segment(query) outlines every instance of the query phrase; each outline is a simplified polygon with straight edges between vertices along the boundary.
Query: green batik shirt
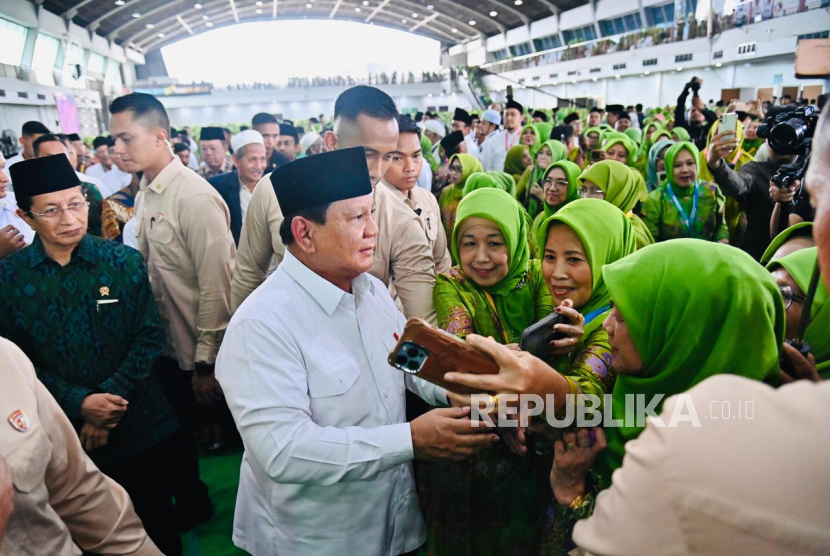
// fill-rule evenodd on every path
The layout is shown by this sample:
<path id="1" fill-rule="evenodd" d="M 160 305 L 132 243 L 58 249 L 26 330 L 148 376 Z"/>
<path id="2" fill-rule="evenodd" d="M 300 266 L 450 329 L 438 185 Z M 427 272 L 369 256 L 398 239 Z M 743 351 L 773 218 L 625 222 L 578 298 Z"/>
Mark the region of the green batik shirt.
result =
<path id="1" fill-rule="evenodd" d="M 116 427 L 110 431 L 107 445 L 88 453 L 99 467 L 140 454 L 170 436 L 176 429 L 176 420 L 153 372 L 153 364 L 164 348 L 164 336 L 143 258 L 138 251 L 121 244 L 87 235 L 75 250 L 69 263 L 64 268 L 48 257 L 38 235 L 30 246 L 0 261 L 0 335 L 14 342 L 32 361 L 39 377 L 79 431 L 84 422 L 80 414 L 82 401 L 88 394 L 109 393 L 121 396 L 129 402 L 128 409 Z"/>
<path id="2" fill-rule="evenodd" d="M 698 209 L 692 227 L 694 233 L 690 233 L 665 187 L 659 187 L 650 193 L 641 210 L 641 217 L 656 242 L 689 237 L 711 241 L 729 240 L 728 228 L 724 216 L 725 198 L 717 184 L 701 181 L 699 187 Z M 693 205 L 692 194 L 694 190 L 690 187 L 685 191 L 678 188 L 674 189 L 680 203 L 686 213 L 687 217 L 691 215 Z"/>

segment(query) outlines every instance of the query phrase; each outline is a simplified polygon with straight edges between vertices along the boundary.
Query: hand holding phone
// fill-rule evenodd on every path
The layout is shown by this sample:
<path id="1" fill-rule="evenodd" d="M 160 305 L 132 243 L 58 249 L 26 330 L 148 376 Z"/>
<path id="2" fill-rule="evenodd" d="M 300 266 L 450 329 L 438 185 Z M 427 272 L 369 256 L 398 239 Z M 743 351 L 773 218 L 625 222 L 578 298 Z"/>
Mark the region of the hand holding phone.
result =
<path id="1" fill-rule="evenodd" d="M 726 113 L 721 115 L 718 127 L 718 132 L 723 134 L 727 133 L 731 133 L 733 137 L 736 137 L 737 123 L 737 114 L 733 113 Z"/>

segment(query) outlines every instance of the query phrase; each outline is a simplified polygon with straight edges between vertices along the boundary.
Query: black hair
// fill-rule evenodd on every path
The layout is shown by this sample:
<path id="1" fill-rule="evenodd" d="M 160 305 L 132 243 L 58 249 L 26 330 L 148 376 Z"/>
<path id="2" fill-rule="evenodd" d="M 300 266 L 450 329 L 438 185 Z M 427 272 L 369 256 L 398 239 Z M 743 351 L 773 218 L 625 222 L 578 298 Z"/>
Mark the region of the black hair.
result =
<path id="1" fill-rule="evenodd" d="M 136 92 L 116 98 L 109 106 L 109 112 L 114 115 L 128 111 L 133 111 L 133 119 L 143 119 L 151 122 L 154 128 L 162 128 L 169 133 L 170 127 L 169 118 L 165 108 L 159 100 L 150 94 Z"/>
<path id="2" fill-rule="evenodd" d="M 321 225 L 325 225 L 327 221 L 327 211 L 332 203 L 325 203 L 310 207 L 297 211 L 285 216 L 283 221 L 280 225 L 279 232 L 282 243 L 287 247 L 294 243 L 291 227 L 294 218 L 299 216 Z"/>
<path id="3" fill-rule="evenodd" d="M 107 146 L 108 144 L 108 138 L 104 136 L 100 136 L 93 139 L 93 149 L 96 149 L 101 146 Z"/>
<path id="4" fill-rule="evenodd" d="M 786 94 L 781 97 L 783 99 L 787 99 L 792 100 L 792 96 L 790 94 Z"/>
<path id="5" fill-rule="evenodd" d="M 78 133 L 72 133 L 68 135 L 70 141 L 82 141 Z"/>
<path id="6" fill-rule="evenodd" d="M 617 112 L 617 118 L 620 119 L 625 119 L 630 121 L 631 119 L 629 112 L 622 110 Z"/>
<path id="7" fill-rule="evenodd" d="M 320 123 L 318 119 L 319 118 L 314 117 L 310 117 L 312 118 L 309 118 L 309 123 L 318 124 Z"/>
<path id="8" fill-rule="evenodd" d="M 635 108 L 637 112 L 642 112 L 643 108 L 643 106 L 641 103 L 637 103 L 639 104 L 636 104 Z"/>
<path id="9" fill-rule="evenodd" d="M 604 111 L 600 108 L 596 106 L 595 106 L 591 108 L 589 112 L 592 113 L 597 113 L 602 114 L 603 112 Z"/>
<path id="10" fill-rule="evenodd" d="M 251 124 L 255 128 L 262 125 L 269 124 L 278 124 L 277 120 L 272 114 L 266 113 L 258 113 L 253 116 Z"/>
<path id="11" fill-rule="evenodd" d="M 296 129 L 297 134 L 305 134 L 305 131 L 303 127 L 299 126 L 295 126 L 295 131 Z"/>
<path id="12" fill-rule="evenodd" d="M 424 115 L 423 113 L 419 111 L 420 112 L 416 112 L 414 119 L 415 122 L 417 123 L 422 121 L 424 117 Z"/>
<path id="13" fill-rule="evenodd" d="M 574 134 L 573 126 L 569 125 L 560 125 L 554 127 L 551 131 L 550 138 L 557 140 L 563 143 L 567 142 Z"/>
<path id="14" fill-rule="evenodd" d="M 412 119 L 409 115 L 399 114 L 397 117 L 398 126 L 399 130 L 399 134 L 408 133 L 413 133 L 417 135 L 420 140 L 421 134 L 421 130 Z"/>
<path id="15" fill-rule="evenodd" d="M 185 151 L 190 151 L 190 145 L 186 143 L 182 142 L 178 142 L 173 145 L 173 150 L 175 154 L 178 154 Z"/>
<path id="16" fill-rule="evenodd" d="M 59 134 L 54 134 L 49 133 L 42 135 L 35 140 L 33 144 L 33 150 L 36 158 L 39 156 L 39 150 L 41 145 L 48 142 L 58 142 L 66 146 L 66 142 L 61 138 Z"/>
<path id="17" fill-rule="evenodd" d="M 547 114 L 540 110 L 537 110 L 532 113 L 532 118 L 539 118 L 543 120 L 543 122 L 547 122 L 548 118 Z"/>
<path id="18" fill-rule="evenodd" d="M 351 121 L 355 121 L 361 115 L 385 121 L 396 119 L 398 112 L 393 99 L 386 93 L 374 87 L 363 85 L 358 85 L 347 90 L 340 94 L 335 102 L 334 113 L 334 118 L 344 118 Z"/>
<path id="19" fill-rule="evenodd" d="M 245 131 L 251 128 L 248 127 L 250 126 L 245 125 L 241 125 L 239 129 L 240 129 L 240 132 Z"/>
<path id="20" fill-rule="evenodd" d="M 36 134 L 50 134 L 51 132 L 45 125 L 38 121 L 29 121 L 24 123 L 22 127 L 22 133 L 23 137 L 30 137 Z"/>

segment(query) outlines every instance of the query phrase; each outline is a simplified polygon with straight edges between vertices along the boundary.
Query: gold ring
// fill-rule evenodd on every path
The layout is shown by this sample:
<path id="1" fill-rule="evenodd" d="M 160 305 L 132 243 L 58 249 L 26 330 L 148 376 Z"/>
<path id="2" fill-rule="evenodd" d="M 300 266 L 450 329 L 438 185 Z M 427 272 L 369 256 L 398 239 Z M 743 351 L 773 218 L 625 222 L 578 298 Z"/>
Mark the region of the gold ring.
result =
<path id="1" fill-rule="evenodd" d="M 493 401 L 493 405 L 496 410 L 498 407 L 498 394 L 494 394 L 496 395 L 492 395 L 491 397 Z"/>
<path id="2" fill-rule="evenodd" d="M 568 442 L 566 445 L 566 451 L 572 450 L 574 448 L 574 444 L 572 442 Z"/>

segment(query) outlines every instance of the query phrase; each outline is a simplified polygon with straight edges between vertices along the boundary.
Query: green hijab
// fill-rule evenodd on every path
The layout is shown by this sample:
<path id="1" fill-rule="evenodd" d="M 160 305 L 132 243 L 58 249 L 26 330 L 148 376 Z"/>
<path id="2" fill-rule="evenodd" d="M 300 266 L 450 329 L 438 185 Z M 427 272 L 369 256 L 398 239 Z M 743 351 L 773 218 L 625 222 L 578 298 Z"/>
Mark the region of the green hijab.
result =
<path id="1" fill-rule="evenodd" d="M 674 142 L 671 132 L 663 128 L 662 128 L 653 132 L 649 138 L 651 143 L 653 144 L 661 140 L 658 138 L 662 135 L 663 136 L 668 136 L 669 139 L 663 139 L 666 140 L 670 140 Z"/>
<path id="2" fill-rule="evenodd" d="M 536 155 L 537 157 L 543 147 L 547 146 L 551 153 L 551 164 L 563 160 L 567 160 L 568 152 L 564 144 L 560 140 L 548 140 L 543 143 Z M 539 167 L 534 159 L 534 164 L 531 179 L 531 185 L 539 182 L 548 169 Z"/>
<path id="3" fill-rule="evenodd" d="M 690 134 L 685 128 L 681 127 L 674 127 L 671 132 L 676 140 L 680 142 L 690 141 Z"/>
<path id="4" fill-rule="evenodd" d="M 552 216 L 568 204 L 579 199 L 579 195 L 577 189 L 577 181 L 582 171 L 580 167 L 574 163 L 566 160 L 559 160 L 551 164 L 543 173 L 542 180 L 546 178 L 553 168 L 561 168 L 565 174 L 568 181 L 568 187 L 565 201 L 559 207 L 551 207 L 546 201 L 543 206 L 544 214 L 544 219 Z"/>
<path id="5" fill-rule="evenodd" d="M 423 156 L 429 165 L 432 171 L 436 172 L 440 166 L 439 162 L 435 158 L 432 152 L 433 146 L 429 138 L 422 134 L 420 140 L 420 144 Z"/>
<path id="6" fill-rule="evenodd" d="M 470 193 L 478 189 L 489 188 L 503 189 L 513 197 L 515 196 L 515 184 L 512 177 L 502 172 L 479 172 L 469 176 L 463 189 L 462 197 L 466 197 Z"/>
<path id="7" fill-rule="evenodd" d="M 632 210 L 636 205 L 638 201 L 644 201 L 649 197 L 643 180 L 635 178 L 636 171 L 615 160 L 603 160 L 588 167 L 579 177 L 579 182 L 589 180 L 605 192 L 605 200 L 626 213 Z"/>
<path id="8" fill-rule="evenodd" d="M 656 168 L 657 168 L 657 158 L 660 152 L 667 147 L 673 146 L 674 142 L 669 140 L 661 140 L 652 145 L 648 154 L 647 177 L 647 188 L 649 192 L 663 185 L 659 181 Z"/>
<path id="9" fill-rule="evenodd" d="M 546 122 L 539 122 L 537 123 L 531 124 L 538 132 L 541 143 L 543 143 L 549 140 L 550 136 L 553 126 Z"/>
<path id="10" fill-rule="evenodd" d="M 797 237 L 808 236 L 812 236 L 813 222 L 801 222 L 789 227 L 777 235 L 765 251 L 760 260 L 761 265 L 766 265 L 771 262 L 774 255 L 786 242 Z"/>
<path id="11" fill-rule="evenodd" d="M 682 150 L 686 150 L 690 152 L 694 159 L 698 173 L 700 170 L 700 154 L 698 149 L 694 143 L 687 141 L 674 143 L 667 151 L 665 157 L 665 165 L 667 176 L 667 181 L 666 185 L 671 185 L 676 195 L 680 197 L 681 188 L 674 183 L 673 169 L 675 160 L 678 155 Z M 690 211 L 691 204 L 687 209 L 684 205 L 684 210 Z M 696 186 L 699 182 L 699 178 L 694 185 Z"/>
<path id="12" fill-rule="evenodd" d="M 531 155 L 535 159 L 536 154 L 541 147 L 542 143 L 542 137 L 537 127 L 535 127 L 535 124 L 529 124 L 522 127 L 520 134 L 519 141 L 520 144 L 524 144 L 523 141 L 523 136 L 527 130 L 531 130 L 535 136 L 534 144 L 529 146 Z"/>
<path id="13" fill-rule="evenodd" d="M 481 163 L 475 156 L 464 153 L 460 153 L 458 154 L 454 154 L 450 159 L 449 164 L 451 165 L 454 159 L 457 159 L 461 165 L 462 171 L 461 182 L 458 184 L 454 184 L 460 192 L 465 185 L 468 178 L 473 174 L 477 172 L 482 172 L 483 170 Z"/>
<path id="14" fill-rule="evenodd" d="M 823 380 L 830 380 L 830 314 L 830 304 L 828 300 L 828 291 L 824 279 L 820 279 L 811 309 L 810 321 L 804 333 L 804 340 L 809 344 L 811 352 L 815 358 L 818 372 Z M 780 266 L 787 270 L 804 293 L 807 294 L 811 278 L 817 259 L 817 246 L 798 250 L 768 264 L 767 269 L 771 272 Z"/>
<path id="15" fill-rule="evenodd" d="M 518 285 L 528 270 L 529 253 L 527 220 L 523 208 L 516 200 L 503 190 L 494 188 L 477 189 L 463 198 L 458 207 L 455 225 L 452 236 L 451 247 L 453 257 L 458 261 L 458 251 L 457 234 L 462 223 L 469 217 L 479 217 L 487 219 L 497 224 L 505 239 L 509 253 L 509 269 L 507 275 L 499 284 L 486 288 L 489 293 L 500 295 L 506 295 Z"/>
<path id="16" fill-rule="evenodd" d="M 528 146 L 520 144 L 510 148 L 507 152 L 504 164 L 504 172 L 512 176 L 517 184 L 525 170 L 522 163 L 524 157 L 524 153 L 529 150 Z"/>
<path id="17" fill-rule="evenodd" d="M 642 142 L 643 134 L 641 130 L 633 127 L 628 127 L 624 132 L 628 137 L 638 145 Z"/>
<path id="18" fill-rule="evenodd" d="M 591 133 L 595 133 L 598 135 L 598 139 L 601 138 L 603 131 L 600 127 L 588 127 L 583 131 L 583 135 L 586 136 Z"/>
<path id="19" fill-rule="evenodd" d="M 602 268 L 635 252 L 636 248 L 635 235 L 629 219 L 617 208 L 599 199 L 579 199 L 570 203 L 545 220 L 540 227 L 537 238 L 540 251 L 544 252 L 550 226 L 556 222 L 561 222 L 569 226 L 579 237 L 583 244 L 592 274 L 593 286 L 590 298 L 584 306 L 575 308 L 585 315 L 610 305 L 610 296 L 603 277 Z M 591 330 L 598 328 L 605 319 L 597 317 L 591 321 Z M 586 326 L 585 337 L 590 332 Z"/>
<path id="20" fill-rule="evenodd" d="M 636 156 L 638 148 L 635 142 L 625 134 L 614 132 L 614 135 L 606 134 L 602 150 L 606 152 L 613 146 L 617 144 L 622 144 L 627 151 L 627 156 L 628 166 L 633 166 Z"/>
<path id="21" fill-rule="evenodd" d="M 615 306 L 619 309 L 643 363 L 642 371 L 635 375 L 618 374 L 612 394 L 612 416 L 617 419 L 625 418 L 625 397 L 629 394 L 643 394 L 647 405 L 655 394 L 663 394 L 667 397 L 685 392 L 708 377 L 721 374 L 731 374 L 757 380 L 779 381 L 779 358 L 785 323 L 784 307 L 775 282 L 767 272 L 744 252 L 726 245 L 692 239 L 678 239 L 653 245 L 604 268 L 602 273 Z M 599 456 L 595 468 L 609 485 L 611 473 L 622 464 L 626 442 L 637 437 L 643 430 L 643 426 L 605 427 L 609 447 Z M 752 339 L 752 349 L 747 349 L 747 338 Z M 655 409 L 659 414 L 664 398 Z"/>

